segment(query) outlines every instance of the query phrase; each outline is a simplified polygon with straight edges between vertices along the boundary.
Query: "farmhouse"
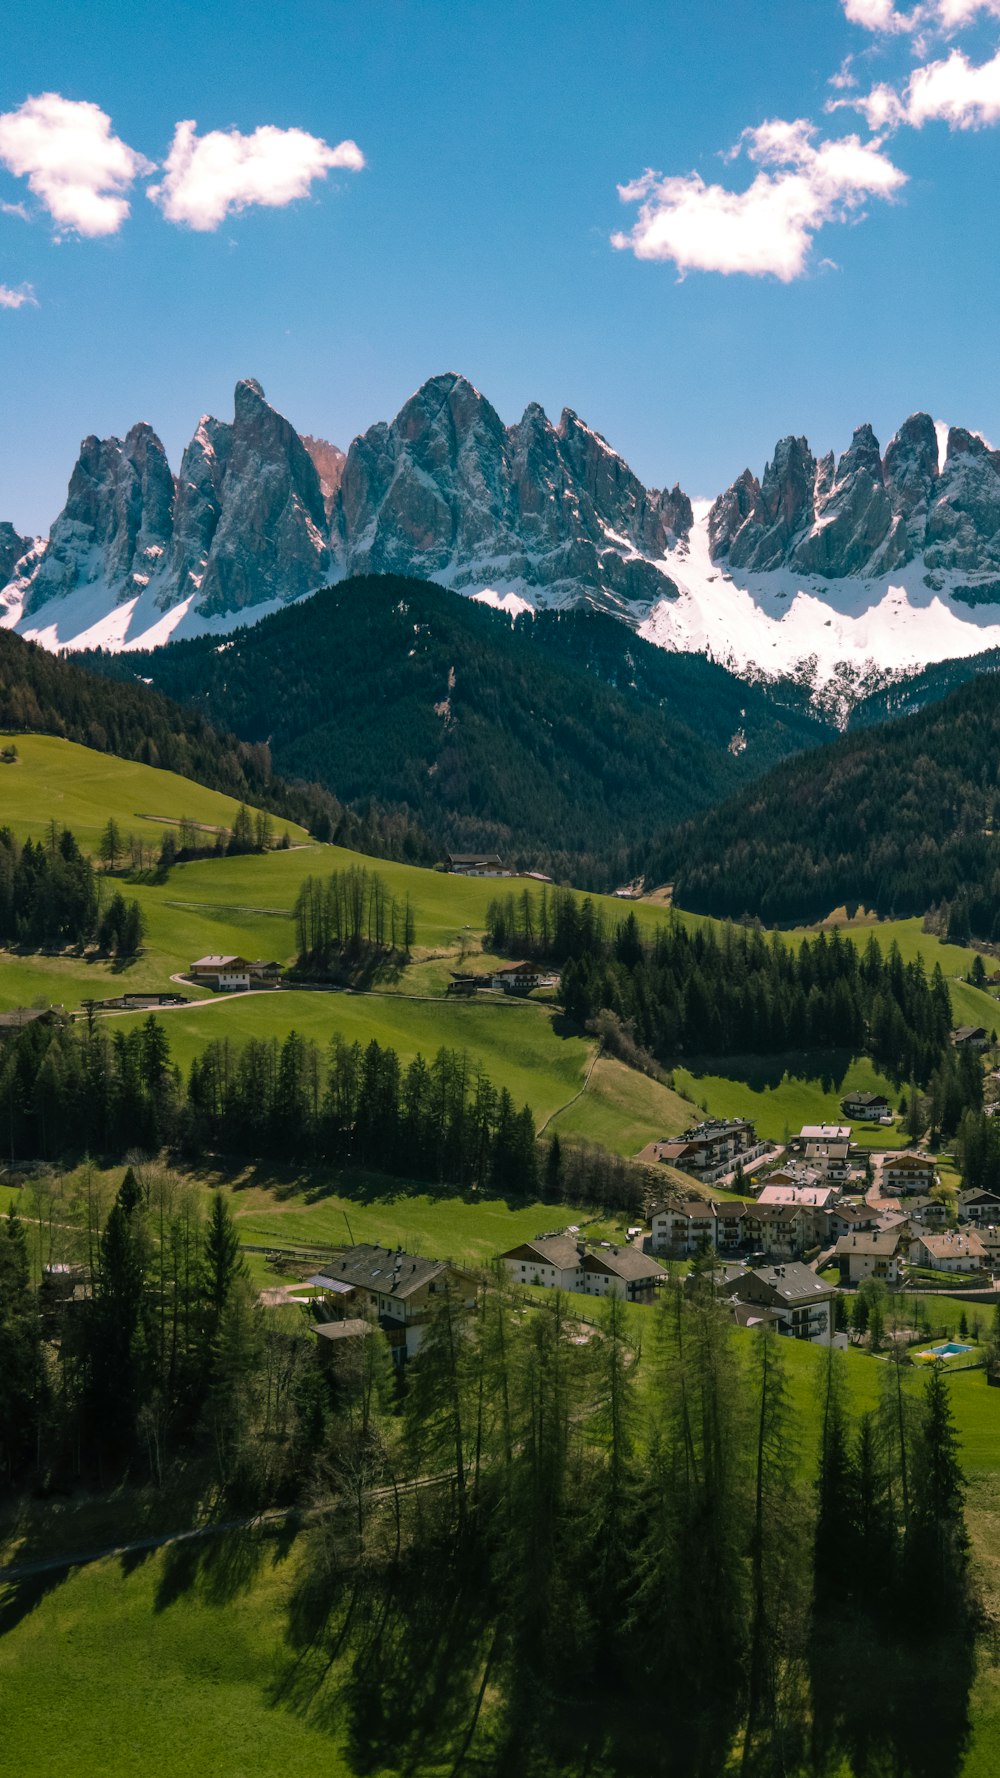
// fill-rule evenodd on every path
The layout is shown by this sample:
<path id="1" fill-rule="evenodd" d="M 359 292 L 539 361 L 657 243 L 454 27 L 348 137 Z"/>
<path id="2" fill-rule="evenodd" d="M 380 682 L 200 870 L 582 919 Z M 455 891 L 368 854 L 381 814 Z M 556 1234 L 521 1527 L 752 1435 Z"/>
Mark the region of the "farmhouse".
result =
<path id="1" fill-rule="evenodd" d="M 424 1259 L 397 1249 L 359 1243 L 326 1264 L 321 1278 L 344 1302 L 365 1305 L 386 1332 L 397 1366 L 418 1351 L 437 1299 L 450 1290 L 466 1307 L 474 1304 L 476 1285 L 471 1275 L 447 1261 Z M 348 1286 L 349 1295 L 341 1287 Z"/>
<path id="2" fill-rule="evenodd" d="M 907 1152 L 885 1156 L 880 1167 L 880 1186 L 882 1195 L 886 1197 L 899 1193 L 907 1194 L 914 1192 L 928 1196 L 930 1188 L 938 1182 L 934 1161 L 928 1156 Z"/>
<path id="3" fill-rule="evenodd" d="M 552 979 L 549 973 L 533 963 L 522 961 L 509 964 L 494 972 L 491 979 L 493 987 L 509 994 L 525 994 Z"/>
<path id="4" fill-rule="evenodd" d="M 878 1121 L 891 1115 L 891 1104 L 885 1096 L 877 1093 L 853 1090 L 847 1093 L 841 1100 L 841 1106 L 845 1115 L 853 1119 L 867 1119 L 873 1121 Z"/>
<path id="5" fill-rule="evenodd" d="M 954 1029 L 951 1033 L 951 1040 L 954 1046 L 959 1048 L 980 1049 L 985 1048 L 989 1040 L 986 1030 L 981 1027 L 961 1026 Z"/>
<path id="6" fill-rule="evenodd" d="M 807 1266 L 800 1264 L 786 1264 L 750 1271 L 737 1281 L 733 1293 L 738 1302 L 775 1311 L 779 1333 L 799 1339 L 829 1344 L 833 1333 L 832 1310 L 834 1291 Z"/>
<path id="7" fill-rule="evenodd" d="M 499 877 L 508 876 L 512 874 L 503 864 L 499 856 L 495 854 L 449 854 L 447 860 L 447 868 L 450 873 L 473 877 Z"/>
<path id="8" fill-rule="evenodd" d="M 617 1296 L 633 1302 L 647 1301 L 666 1275 L 662 1267 L 635 1247 L 621 1247 L 607 1242 L 591 1248 L 569 1236 L 544 1236 L 522 1244 L 501 1255 L 513 1282 L 540 1285 L 588 1295 Z"/>
<path id="9" fill-rule="evenodd" d="M 188 970 L 189 979 L 214 987 L 220 991 L 246 991 L 251 985 L 274 986 L 279 983 L 283 972 L 281 964 L 276 961 L 255 960 L 249 961 L 240 956 L 225 954 L 209 954 L 191 963 Z"/>
<path id="10" fill-rule="evenodd" d="M 973 1273 L 982 1270 L 987 1258 L 986 1246 L 977 1232 L 970 1230 L 936 1233 L 922 1233 L 914 1236 L 910 1245 L 910 1262 L 917 1266 L 950 1273 Z"/>
<path id="11" fill-rule="evenodd" d="M 866 1231 L 847 1234 L 837 1242 L 836 1257 L 840 1265 L 842 1282 L 858 1284 L 870 1277 L 881 1279 L 887 1283 L 898 1283 L 902 1241 L 901 1232 L 897 1229 L 887 1231 Z"/>

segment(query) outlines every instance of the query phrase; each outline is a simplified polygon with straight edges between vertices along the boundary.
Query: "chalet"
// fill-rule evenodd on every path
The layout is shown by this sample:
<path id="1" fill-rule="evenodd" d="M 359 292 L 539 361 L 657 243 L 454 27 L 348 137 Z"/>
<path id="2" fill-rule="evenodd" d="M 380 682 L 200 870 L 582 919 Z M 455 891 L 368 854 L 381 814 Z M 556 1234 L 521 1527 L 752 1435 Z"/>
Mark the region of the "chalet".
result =
<path id="1" fill-rule="evenodd" d="M 493 988 L 502 990 L 508 994 L 527 994 L 551 978 L 549 973 L 531 962 L 521 961 L 507 965 L 493 972 L 491 980 Z"/>
<path id="2" fill-rule="evenodd" d="M 504 877 L 513 874 L 503 864 L 499 856 L 495 854 L 449 854 L 447 860 L 447 868 L 450 873 L 473 877 Z"/>
<path id="3" fill-rule="evenodd" d="M 960 1192 L 958 1202 L 958 1216 L 960 1221 L 971 1222 L 978 1224 L 1000 1223 L 1000 1196 L 988 1190 L 967 1189 Z"/>
<path id="4" fill-rule="evenodd" d="M 988 1033 L 983 1027 L 960 1026 L 951 1031 L 951 1041 L 956 1048 L 980 1049 L 985 1048 L 989 1041 Z"/>
<path id="5" fill-rule="evenodd" d="M 736 1282 L 733 1295 L 739 1302 L 775 1311 L 779 1333 L 798 1339 L 829 1344 L 833 1334 L 832 1302 L 835 1294 L 833 1288 L 820 1279 L 814 1271 L 802 1264 L 780 1264 L 748 1272 Z"/>
<path id="6" fill-rule="evenodd" d="M 244 991 L 250 987 L 250 963 L 245 959 L 236 955 L 222 954 L 210 954 L 192 962 L 187 973 L 191 979 L 199 983 L 215 987 L 218 991 Z"/>
<path id="7" fill-rule="evenodd" d="M 929 1195 L 930 1188 L 938 1183 L 934 1160 L 927 1156 L 908 1152 L 885 1155 L 879 1171 L 880 1192 L 883 1197 L 890 1197 L 897 1194 L 912 1194 Z"/>
<path id="8" fill-rule="evenodd" d="M 852 1129 L 847 1125 L 824 1124 L 817 1125 L 806 1125 L 802 1127 L 796 1140 L 796 1144 L 804 1149 L 811 1144 L 846 1143 L 850 1141 Z"/>
<path id="9" fill-rule="evenodd" d="M 621 1297 L 631 1302 L 650 1302 L 657 1288 L 664 1282 L 667 1275 L 661 1266 L 637 1247 L 601 1243 L 598 1247 L 585 1250 L 582 1261 L 583 1289 L 586 1294 Z"/>
<path id="10" fill-rule="evenodd" d="M 840 1265 L 842 1282 L 856 1285 L 868 1278 L 876 1278 L 892 1285 L 899 1281 L 903 1241 L 900 1230 L 887 1231 L 866 1231 L 847 1234 L 838 1241 L 835 1252 Z"/>
<path id="11" fill-rule="evenodd" d="M 879 1093 L 856 1091 L 850 1091 L 841 1099 L 841 1106 L 845 1115 L 856 1120 L 866 1119 L 870 1121 L 878 1121 L 891 1116 L 892 1108 L 887 1098 Z"/>
<path id="12" fill-rule="evenodd" d="M 987 1248 L 975 1230 L 956 1231 L 937 1233 L 923 1233 L 914 1236 L 910 1244 L 910 1260 L 913 1265 L 947 1273 L 974 1273 L 983 1269 L 987 1258 Z"/>
<path id="13" fill-rule="evenodd" d="M 521 1244 L 501 1255 L 512 1281 L 596 1296 L 617 1296 L 633 1302 L 649 1301 L 666 1276 L 663 1268 L 638 1248 L 604 1243 L 591 1247 L 568 1235 L 543 1236 Z"/>
<path id="14" fill-rule="evenodd" d="M 366 1308 L 386 1332 L 397 1366 L 418 1351 L 438 1297 L 450 1291 L 467 1307 L 474 1303 L 476 1287 L 473 1276 L 447 1261 L 429 1260 L 395 1249 L 360 1243 L 326 1263 L 322 1276 L 346 1302 Z M 353 1295 L 338 1288 L 346 1284 Z"/>
<path id="15" fill-rule="evenodd" d="M 738 1163 L 745 1167 L 767 1153 L 767 1145 L 759 1140 L 753 1123 L 743 1119 L 727 1120 L 708 1120 L 687 1131 L 679 1138 L 650 1144 L 639 1156 L 639 1160 L 657 1160 L 677 1167 L 708 1183 L 713 1183 L 734 1170 Z"/>

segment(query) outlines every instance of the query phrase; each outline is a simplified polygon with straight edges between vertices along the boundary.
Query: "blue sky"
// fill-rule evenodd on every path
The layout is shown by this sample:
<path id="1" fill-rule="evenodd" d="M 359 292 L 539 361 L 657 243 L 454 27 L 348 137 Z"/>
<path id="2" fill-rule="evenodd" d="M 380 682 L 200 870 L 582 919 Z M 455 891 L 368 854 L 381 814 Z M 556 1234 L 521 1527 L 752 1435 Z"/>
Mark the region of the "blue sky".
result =
<path id="1" fill-rule="evenodd" d="M 297 427 L 340 442 L 393 412 L 424 378 L 446 368 L 464 371 L 511 421 L 535 398 L 555 417 L 566 404 L 604 433 L 647 482 L 714 494 L 748 463 L 758 471 L 780 434 L 804 430 L 815 449 L 846 447 L 853 425 L 870 418 L 882 442 L 917 407 L 1000 440 L 998 185 L 1000 0 L 742 0 L 552 0 L 376 0 L 360 7 L 329 0 L 160 5 L 7 0 L 0 82 L 0 288 L 0 374 L 0 517 L 41 532 L 57 513 L 82 434 L 122 432 L 139 417 L 156 426 L 175 465 L 202 411 L 229 416 L 235 379 L 252 373 Z M 81 104 L 87 129 L 105 130 L 119 183 L 81 195 L 61 154 Z M 650 169 L 655 175 L 625 203 L 618 194 Z M 282 172 L 305 193 L 280 204 Z"/>

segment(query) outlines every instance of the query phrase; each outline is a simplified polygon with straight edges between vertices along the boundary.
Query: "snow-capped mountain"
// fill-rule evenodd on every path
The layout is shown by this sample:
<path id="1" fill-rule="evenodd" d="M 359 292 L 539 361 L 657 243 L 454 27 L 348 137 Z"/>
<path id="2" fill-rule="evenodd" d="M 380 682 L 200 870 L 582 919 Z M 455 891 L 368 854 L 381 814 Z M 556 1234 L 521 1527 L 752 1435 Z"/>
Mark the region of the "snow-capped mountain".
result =
<path id="1" fill-rule="evenodd" d="M 391 571 L 419 576 L 511 609 L 588 604 L 613 612 L 668 649 L 703 652 L 742 673 L 805 678 L 832 705 L 897 673 L 1000 646 L 1000 455 L 973 433 L 912 415 L 882 454 L 870 426 L 861 426 L 841 458 L 814 456 L 804 437 L 780 440 L 760 480 L 748 469 L 713 503 L 693 505 L 680 488 L 648 490 L 607 442 L 567 408 L 554 426 L 536 403 L 511 427 L 467 380 L 450 372 L 424 383 L 391 423 L 376 423 L 344 452 L 323 440 L 302 436 L 270 406 L 252 378 L 237 385 L 233 422 L 203 417 L 174 478 L 157 435 L 143 422 L 123 439 L 85 439 L 62 512 L 46 540 L 31 541 L 0 524 L 0 621 L 53 647 L 151 648 L 173 637 L 230 629 L 351 574 Z"/>

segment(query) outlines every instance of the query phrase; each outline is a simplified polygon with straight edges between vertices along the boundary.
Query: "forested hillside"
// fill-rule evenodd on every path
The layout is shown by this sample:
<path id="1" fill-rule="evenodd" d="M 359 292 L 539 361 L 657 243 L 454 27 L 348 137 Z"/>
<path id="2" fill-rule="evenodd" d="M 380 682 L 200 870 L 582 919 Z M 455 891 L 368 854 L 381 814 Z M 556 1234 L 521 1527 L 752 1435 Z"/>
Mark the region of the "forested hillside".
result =
<path id="1" fill-rule="evenodd" d="M 821 918 L 839 905 L 866 905 L 885 917 L 911 916 L 939 908 L 943 930 L 956 940 L 1000 937 L 1000 680 L 991 673 L 960 687 L 930 708 L 895 722 L 862 730 L 800 758 L 783 763 L 740 799 L 732 799 L 665 837 L 654 868 L 673 879 L 675 902 L 688 909 L 717 915 L 754 916 L 771 925 Z"/>
<path id="2" fill-rule="evenodd" d="M 152 687 L 148 676 L 130 672 L 115 682 L 5 630 L 0 630 L 0 733 L 39 732 L 69 739 L 94 749 L 164 769 L 301 823 L 323 837 L 387 856 L 429 861 L 433 850 L 426 836 L 414 831 L 410 822 L 367 802 L 362 812 L 346 811 L 330 791 L 302 781 L 293 785 L 275 774 L 267 742 L 244 740 L 213 725 L 203 712 L 184 708 Z"/>
<path id="3" fill-rule="evenodd" d="M 514 861 L 603 888 L 644 866 L 649 833 L 714 803 L 788 754 L 829 736 L 794 687 L 781 694 L 748 685 L 701 657 L 669 654 L 643 641 L 619 622 L 592 612 L 551 612 L 519 620 L 421 581 L 379 575 L 346 582 L 218 642 L 206 636 L 143 655 L 89 657 L 100 671 L 144 679 L 252 743 L 268 743 L 279 771 L 322 783 L 347 805 L 363 810 L 369 798 L 404 811 L 443 847 L 499 849 Z"/>

